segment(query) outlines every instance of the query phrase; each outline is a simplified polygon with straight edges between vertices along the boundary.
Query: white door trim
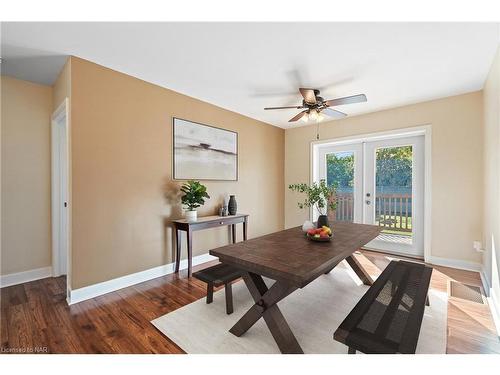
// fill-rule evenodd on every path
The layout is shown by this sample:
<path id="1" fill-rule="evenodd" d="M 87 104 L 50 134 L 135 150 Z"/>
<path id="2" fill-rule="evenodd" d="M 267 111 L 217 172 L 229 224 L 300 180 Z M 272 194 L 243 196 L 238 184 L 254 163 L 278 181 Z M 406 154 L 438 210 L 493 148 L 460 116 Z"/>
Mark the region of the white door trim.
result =
<path id="1" fill-rule="evenodd" d="M 52 114 L 51 121 L 51 166 L 52 170 L 51 177 L 51 199 L 52 243 L 52 275 L 57 276 L 61 275 L 62 266 L 60 263 L 60 247 L 59 225 L 61 218 L 61 187 L 59 182 L 61 177 L 60 170 L 60 160 L 59 156 L 60 148 L 60 131 L 59 127 L 61 118 L 65 118 L 64 126 L 65 128 L 65 150 L 61 151 L 66 153 L 66 174 L 67 178 L 66 191 L 67 202 L 69 207 L 69 167 L 70 163 L 69 152 L 69 102 L 67 97 Z M 66 261 L 67 285 L 69 291 L 70 269 L 70 232 L 71 228 L 69 211 L 68 210 L 66 227 L 67 225 L 66 246 L 67 252 Z"/>
<path id="2" fill-rule="evenodd" d="M 368 142 L 383 139 L 406 137 L 414 135 L 424 135 L 424 163 L 425 167 L 424 178 L 424 258 L 425 262 L 432 257 L 431 241 L 432 237 L 432 136 L 432 124 L 425 124 L 417 126 L 397 129 L 386 131 L 369 133 L 316 141 L 311 141 L 310 146 L 310 184 L 318 178 L 318 172 L 319 168 L 317 162 L 319 159 L 319 149 L 323 147 L 347 144 L 351 143 Z"/>

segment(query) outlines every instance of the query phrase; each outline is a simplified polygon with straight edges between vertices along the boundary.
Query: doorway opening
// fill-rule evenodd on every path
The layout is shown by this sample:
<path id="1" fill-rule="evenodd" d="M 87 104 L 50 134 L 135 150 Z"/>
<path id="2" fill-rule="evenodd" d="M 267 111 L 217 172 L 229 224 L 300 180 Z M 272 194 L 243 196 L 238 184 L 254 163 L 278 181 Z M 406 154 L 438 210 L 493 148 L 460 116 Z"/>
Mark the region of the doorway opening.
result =
<path id="1" fill-rule="evenodd" d="M 51 120 L 51 166 L 52 184 L 51 188 L 52 194 L 52 269 L 54 277 L 66 275 L 67 295 L 70 290 L 68 281 L 69 265 L 69 214 L 68 210 L 69 206 L 69 135 L 68 99 L 66 98 L 53 114 Z"/>
<path id="2" fill-rule="evenodd" d="M 314 142 L 312 152 L 313 167 L 312 180 L 317 182 L 321 180 L 337 187 L 337 209 L 331 218 L 335 220 L 376 225 L 382 228 L 381 234 L 365 246 L 368 249 L 395 254 L 424 258 L 426 253 L 426 211 L 425 198 L 427 194 L 426 187 L 426 131 L 407 131 L 361 136 L 345 139 Z"/>

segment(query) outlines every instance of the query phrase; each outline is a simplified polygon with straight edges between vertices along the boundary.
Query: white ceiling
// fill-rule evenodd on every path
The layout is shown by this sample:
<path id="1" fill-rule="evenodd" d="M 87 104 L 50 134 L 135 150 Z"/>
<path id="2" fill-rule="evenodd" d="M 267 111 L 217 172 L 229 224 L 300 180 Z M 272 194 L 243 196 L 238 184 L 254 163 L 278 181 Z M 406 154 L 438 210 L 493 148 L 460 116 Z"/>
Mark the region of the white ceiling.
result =
<path id="1" fill-rule="evenodd" d="M 300 104 L 299 87 L 320 88 L 322 96 L 327 99 L 362 93 L 367 95 L 369 102 L 335 107 L 350 115 L 354 115 L 478 90 L 482 88 L 499 42 L 499 26 L 495 23 L 2 23 L 2 74 L 46 84 L 53 83 L 67 55 L 74 55 L 150 82 L 277 126 L 288 127 L 287 120 L 296 114 L 298 110 L 264 111 L 263 107 Z"/>

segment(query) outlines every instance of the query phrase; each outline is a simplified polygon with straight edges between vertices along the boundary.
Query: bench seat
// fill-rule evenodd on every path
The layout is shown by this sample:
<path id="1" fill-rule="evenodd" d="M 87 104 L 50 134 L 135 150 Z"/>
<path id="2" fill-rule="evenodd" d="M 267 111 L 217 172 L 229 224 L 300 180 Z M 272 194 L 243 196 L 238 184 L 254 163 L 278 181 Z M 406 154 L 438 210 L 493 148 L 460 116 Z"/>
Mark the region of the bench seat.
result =
<path id="1" fill-rule="evenodd" d="M 334 334 L 334 339 L 348 346 L 350 355 L 358 351 L 365 353 L 415 353 L 427 299 L 427 295 L 432 272 L 432 268 L 423 264 L 404 261 L 391 261 L 385 269 L 337 329 Z"/>
<path id="2" fill-rule="evenodd" d="M 207 296 L 206 300 L 207 304 L 213 303 L 213 297 L 214 287 L 225 285 L 226 310 L 227 315 L 233 313 L 233 303 L 231 282 L 241 277 L 242 273 L 241 270 L 227 264 L 221 263 L 193 273 L 193 277 L 198 279 L 207 283 Z"/>

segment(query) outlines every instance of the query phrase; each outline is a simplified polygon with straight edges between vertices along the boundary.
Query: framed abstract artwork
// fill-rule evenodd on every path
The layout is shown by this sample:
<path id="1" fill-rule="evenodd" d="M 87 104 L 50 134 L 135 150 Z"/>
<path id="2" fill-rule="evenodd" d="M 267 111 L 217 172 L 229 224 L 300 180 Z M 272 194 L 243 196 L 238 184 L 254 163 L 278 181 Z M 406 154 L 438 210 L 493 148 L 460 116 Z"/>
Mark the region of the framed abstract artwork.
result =
<path id="1" fill-rule="evenodd" d="M 215 180 L 234 181 L 238 180 L 238 134 L 235 132 L 174 117 L 173 120 L 173 178 L 177 180 Z"/>

